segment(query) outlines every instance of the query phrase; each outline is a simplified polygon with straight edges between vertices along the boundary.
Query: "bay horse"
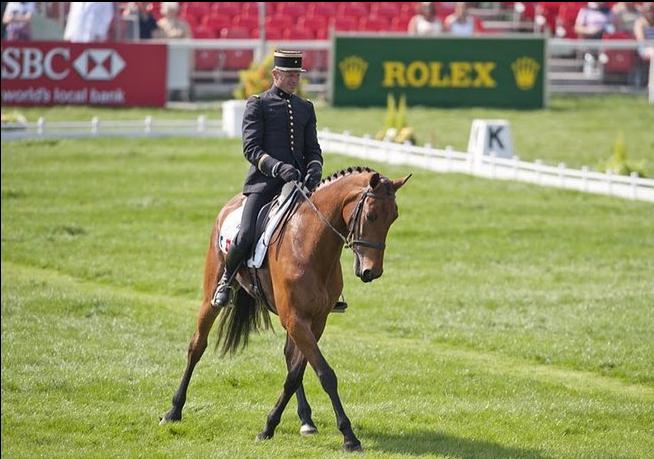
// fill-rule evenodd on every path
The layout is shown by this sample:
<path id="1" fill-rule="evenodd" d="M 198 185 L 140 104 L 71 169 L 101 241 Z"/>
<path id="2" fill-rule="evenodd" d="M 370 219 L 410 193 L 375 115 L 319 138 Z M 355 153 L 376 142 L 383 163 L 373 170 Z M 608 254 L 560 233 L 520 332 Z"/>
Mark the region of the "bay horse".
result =
<path id="1" fill-rule="evenodd" d="M 389 228 L 398 216 L 395 193 L 411 176 L 391 180 L 368 168 L 355 167 L 342 170 L 323 180 L 310 198 L 305 195 L 285 224 L 278 228 L 268 250 L 267 259 L 260 272 L 260 286 L 287 333 L 284 351 L 287 367 L 287 374 L 281 395 L 268 416 L 264 429 L 257 436 L 258 441 L 272 438 L 286 406 L 292 396 L 296 394 L 302 434 L 307 435 L 317 432 L 302 384 L 303 375 L 308 362 L 317 374 L 321 385 L 331 400 L 339 429 L 345 438 L 343 446 L 346 451 L 361 451 L 361 446 L 344 411 L 337 389 L 337 377 L 317 346 L 329 314 L 342 292 L 343 282 L 340 260 L 343 247 L 349 246 L 355 254 L 354 273 L 366 283 L 382 276 L 385 242 Z M 172 408 L 161 418 L 161 423 L 181 420 L 189 383 L 194 369 L 207 347 L 208 335 L 216 318 L 220 315 L 217 348 L 221 341 L 223 354 L 245 346 L 250 331 L 268 327 L 271 323 L 266 308 L 256 301 L 251 277 L 246 269 L 241 269 L 237 277 L 241 287 L 235 294 L 233 307 L 215 309 L 210 303 L 224 266 L 225 257 L 216 245 L 221 226 L 228 214 L 241 205 L 244 195 L 237 195 L 228 202 L 219 213 L 212 230 L 205 266 L 203 300 L 198 314 L 197 327 L 188 347 L 186 368 L 179 386 L 172 399 Z"/>

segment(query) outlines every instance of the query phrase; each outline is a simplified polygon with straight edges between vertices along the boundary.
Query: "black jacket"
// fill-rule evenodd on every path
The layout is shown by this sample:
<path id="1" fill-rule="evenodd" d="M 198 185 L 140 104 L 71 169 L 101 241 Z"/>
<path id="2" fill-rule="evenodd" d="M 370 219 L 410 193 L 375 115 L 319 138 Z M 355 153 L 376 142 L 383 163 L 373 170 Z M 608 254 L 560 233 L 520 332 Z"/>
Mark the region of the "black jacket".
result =
<path id="1" fill-rule="evenodd" d="M 244 194 L 253 193 L 279 193 L 283 184 L 283 180 L 264 174 L 261 168 L 261 159 L 266 154 L 275 159 L 292 165 L 299 169 L 303 177 L 307 171 L 307 166 L 313 161 L 323 162 L 321 151 L 317 138 L 315 110 L 312 103 L 294 95 L 290 95 L 274 86 L 259 96 L 253 96 L 248 99 L 244 115 L 242 132 L 244 155 L 252 165 L 248 172 L 243 190 Z"/>

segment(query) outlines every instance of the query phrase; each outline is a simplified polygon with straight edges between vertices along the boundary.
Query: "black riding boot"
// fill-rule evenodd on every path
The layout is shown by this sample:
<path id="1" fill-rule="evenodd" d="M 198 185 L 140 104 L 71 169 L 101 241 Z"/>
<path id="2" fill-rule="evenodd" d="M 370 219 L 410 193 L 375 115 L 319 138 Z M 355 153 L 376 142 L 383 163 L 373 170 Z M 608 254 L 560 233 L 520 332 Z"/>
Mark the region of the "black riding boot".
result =
<path id="1" fill-rule="evenodd" d="M 218 284 L 211 303 L 212 306 L 218 308 L 222 307 L 228 304 L 230 299 L 230 287 L 237 273 L 243 258 L 243 250 L 235 244 L 234 244 L 230 250 L 226 259 L 224 272 Z"/>
<path id="2" fill-rule="evenodd" d="M 211 305 L 216 308 L 222 307 L 228 304 L 230 297 L 230 287 L 233 280 L 238 269 L 233 270 L 233 272 L 229 272 L 226 268 L 222 277 L 219 282 L 212 300 Z"/>

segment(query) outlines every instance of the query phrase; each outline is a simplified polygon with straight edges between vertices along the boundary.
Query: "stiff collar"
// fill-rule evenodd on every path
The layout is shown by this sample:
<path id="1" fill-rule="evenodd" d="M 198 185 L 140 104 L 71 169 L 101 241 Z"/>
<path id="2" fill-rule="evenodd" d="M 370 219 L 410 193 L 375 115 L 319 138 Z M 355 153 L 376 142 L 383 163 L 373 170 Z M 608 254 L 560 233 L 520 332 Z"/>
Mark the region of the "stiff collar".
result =
<path id="1" fill-rule="evenodd" d="M 292 94 L 287 93 L 281 89 L 275 86 L 274 89 L 274 93 L 278 96 L 284 99 L 288 99 L 287 100 L 291 98 Z"/>

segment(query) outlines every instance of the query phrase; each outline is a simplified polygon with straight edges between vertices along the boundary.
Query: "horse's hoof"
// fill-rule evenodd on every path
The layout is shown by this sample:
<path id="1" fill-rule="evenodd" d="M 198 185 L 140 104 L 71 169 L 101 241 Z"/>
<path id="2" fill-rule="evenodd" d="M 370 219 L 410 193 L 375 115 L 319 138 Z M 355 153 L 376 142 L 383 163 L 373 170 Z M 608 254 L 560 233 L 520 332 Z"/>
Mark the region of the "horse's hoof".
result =
<path id="1" fill-rule="evenodd" d="M 264 431 L 262 432 L 260 432 L 256 437 L 256 441 L 258 442 L 268 440 L 272 438 L 274 434 L 270 434 Z"/>
<path id="2" fill-rule="evenodd" d="M 169 412 L 162 416 L 160 419 L 159 425 L 163 425 L 174 422 L 177 422 L 181 421 L 181 416 L 176 416 L 172 414 Z"/>
<path id="3" fill-rule="evenodd" d="M 308 424 L 303 424 L 300 429 L 300 434 L 303 436 L 311 436 L 317 433 L 318 431 L 316 427 L 316 426 Z"/>
<path id="4" fill-rule="evenodd" d="M 357 440 L 355 441 L 349 441 L 344 443 L 343 448 L 345 452 L 362 452 L 363 450 L 361 443 Z"/>

